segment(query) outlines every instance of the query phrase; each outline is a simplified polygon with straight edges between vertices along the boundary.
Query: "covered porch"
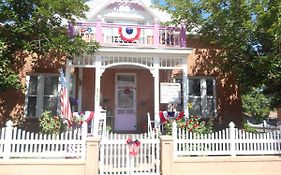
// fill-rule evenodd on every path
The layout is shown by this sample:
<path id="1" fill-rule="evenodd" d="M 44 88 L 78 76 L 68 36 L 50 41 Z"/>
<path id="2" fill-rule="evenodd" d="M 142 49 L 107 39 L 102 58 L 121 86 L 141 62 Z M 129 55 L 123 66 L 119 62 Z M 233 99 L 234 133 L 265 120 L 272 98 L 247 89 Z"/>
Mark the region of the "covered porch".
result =
<path id="1" fill-rule="evenodd" d="M 87 55 L 76 57 L 72 60 L 67 60 L 66 73 L 67 82 L 70 82 L 71 72 L 75 67 L 76 86 L 76 97 L 83 103 L 79 103 L 77 109 L 79 111 L 85 110 L 85 105 L 92 104 L 88 109 L 95 111 L 95 116 L 92 122 L 91 132 L 94 136 L 98 134 L 99 120 L 103 114 L 103 110 L 106 110 L 106 121 L 111 123 L 107 124 L 115 132 L 139 132 L 142 124 L 147 118 L 145 113 L 149 112 L 152 120 L 154 120 L 156 126 L 160 126 L 159 112 L 161 103 L 160 90 L 160 82 L 171 82 L 173 79 L 167 79 L 167 75 L 174 70 L 178 70 L 181 72 L 182 84 L 181 104 L 179 109 L 185 112 L 188 117 L 188 94 L 187 63 L 187 57 L 191 52 L 191 50 L 185 49 L 167 49 L 141 48 L 109 47 L 104 47 L 99 49 L 95 55 Z M 87 74 L 84 73 L 87 69 Z M 87 88 L 85 86 L 87 81 Z"/>

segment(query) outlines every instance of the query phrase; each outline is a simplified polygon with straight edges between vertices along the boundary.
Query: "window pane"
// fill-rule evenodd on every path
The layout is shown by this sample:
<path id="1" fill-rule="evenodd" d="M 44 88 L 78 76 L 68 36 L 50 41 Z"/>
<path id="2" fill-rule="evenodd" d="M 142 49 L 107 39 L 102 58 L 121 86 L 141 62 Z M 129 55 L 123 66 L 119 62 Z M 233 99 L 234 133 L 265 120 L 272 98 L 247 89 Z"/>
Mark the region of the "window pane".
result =
<path id="1" fill-rule="evenodd" d="M 50 77 L 45 77 L 44 82 L 44 95 L 57 95 L 58 91 L 57 92 L 58 88 L 58 77 L 48 76 Z"/>
<path id="2" fill-rule="evenodd" d="M 207 96 L 214 96 L 214 90 L 213 81 L 215 80 L 211 79 L 207 79 L 206 81 L 207 89 Z"/>
<path id="3" fill-rule="evenodd" d="M 37 95 L 37 86 L 38 80 L 37 76 L 30 76 L 29 84 L 28 93 L 30 95 Z"/>
<path id="4" fill-rule="evenodd" d="M 198 79 L 189 79 L 189 95 L 196 96 L 200 96 L 200 80 Z"/>
<path id="5" fill-rule="evenodd" d="M 133 108 L 134 106 L 134 95 L 133 91 L 128 88 L 128 90 L 123 89 L 119 89 L 118 92 L 118 108 Z"/>
<path id="6" fill-rule="evenodd" d="M 214 106 L 215 102 L 214 104 L 214 98 L 207 98 L 207 117 L 211 117 L 215 116 L 215 104 Z"/>
<path id="7" fill-rule="evenodd" d="M 134 75 L 117 75 L 117 81 L 120 82 L 133 82 L 131 83 L 135 82 Z"/>
<path id="8" fill-rule="evenodd" d="M 189 111 L 190 115 L 195 116 L 201 116 L 201 98 L 197 98 L 189 97 L 189 102 L 191 105 L 191 109 Z"/>
<path id="9" fill-rule="evenodd" d="M 58 98 L 54 97 L 44 97 L 43 106 L 43 111 L 46 111 L 47 110 L 52 112 L 52 115 L 56 115 L 57 114 L 57 110 Z"/>
<path id="10" fill-rule="evenodd" d="M 27 112 L 27 116 L 30 117 L 37 117 L 35 116 L 36 114 L 36 97 L 28 97 Z"/>

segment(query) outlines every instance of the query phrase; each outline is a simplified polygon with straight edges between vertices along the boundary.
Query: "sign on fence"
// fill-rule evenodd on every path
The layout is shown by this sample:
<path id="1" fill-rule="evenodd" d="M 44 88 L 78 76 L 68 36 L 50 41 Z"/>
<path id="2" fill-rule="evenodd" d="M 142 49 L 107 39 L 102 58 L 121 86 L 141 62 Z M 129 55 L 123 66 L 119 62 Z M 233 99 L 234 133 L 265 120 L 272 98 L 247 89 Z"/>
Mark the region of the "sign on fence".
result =
<path id="1" fill-rule="evenodd" d="M 181 103 L 181 84 L 179 83 L 160 83 L 160 103 Z"/>

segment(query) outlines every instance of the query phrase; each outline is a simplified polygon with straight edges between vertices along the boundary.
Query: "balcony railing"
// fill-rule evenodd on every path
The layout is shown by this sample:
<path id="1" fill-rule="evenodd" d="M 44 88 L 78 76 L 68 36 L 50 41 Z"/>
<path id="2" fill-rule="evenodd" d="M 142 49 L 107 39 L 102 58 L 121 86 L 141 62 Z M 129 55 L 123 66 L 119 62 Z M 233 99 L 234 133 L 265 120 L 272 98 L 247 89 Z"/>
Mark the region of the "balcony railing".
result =
<path id="1" fill-rule="evenodd" d="M 79 23 L 78 22 L 76 26 L 72 26 L 68 29 L 71 35 L 80 35 L 84 40 L 89 42 L 94 40 L 99 42 L 103 46 L 133 46 L 138 47 L 169 48 L 173 47 L 174 48 L 186 48 L 186 41 L 185 28 L 171 27 L 162 27 L 156 23 L 153 25 L 128 25 L 103 23 L 100 21 L 98 21 L 94 23 Z M 123 27 L 134 29 L 139 29 L 139 37 L 132 41 L 127 41 L 121 38 L 119 30 Z"/>

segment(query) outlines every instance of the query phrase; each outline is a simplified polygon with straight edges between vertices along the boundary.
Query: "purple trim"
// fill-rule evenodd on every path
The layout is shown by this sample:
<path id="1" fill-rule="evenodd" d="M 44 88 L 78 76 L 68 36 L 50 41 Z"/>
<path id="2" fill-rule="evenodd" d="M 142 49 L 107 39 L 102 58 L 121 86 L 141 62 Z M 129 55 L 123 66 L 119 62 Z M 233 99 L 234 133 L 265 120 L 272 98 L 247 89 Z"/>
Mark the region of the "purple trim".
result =
<path id="1" fill-rule="evenodd" d="M 113 27 L 118 28 L 122 26 L 131 27 L 135 27 L 145 29 L 151 29 L 155 26 L 153 25 L 132 25 L 128 24 L 124 25 L 120 24 L 113 24 L 101 23 L 101 26 L 104 27 Z M 75 25 L 80 26 L 84 26 L 93 27 L 97 25 L 98 21 L 96 22 L 79 22 Z"/>
<path id="2" fill-rule="evenodd" d="M 185 25 L 181 25 L 180 36 L 180 47 L 185 48 L 186 46 L 186 30 Z"/>
<path id="3" fill-rule="evenodd" d="M 154 24 L 153 31 L 153 41 L 154 47 L 157 47 L 155 48 L 159 47 L 159 36 L 160 38 L 159 31 L 159 25 L 156 21 Z"/>
<path id="4" fill-rule="evenodd" d="M 68 22 L 68 37 L 71 38 L 74 36 L 74 27 L 72 23 Z"/>
<path id="5" fill-rule="evenodd" d="M 75 24 L 77 28 L 77 31 L 74 31 L 75 28 L 70 24 L 69 25 L 69 34 L 73 33 L 74 32 L 79 32 L 82 28 L 86 28 L 93 27 L 96 29 L 95 36 L 96 36 L 95 40 L 103 45 L 124 45 L 133 46 L 135 45 L 140 47 L 144 46 L 145 47 L 149 46 L 150 47 L 159 48 L 157 47 L 166 48 L 180 48 L 178 47 L 185 48 L 186 46 L 186 30 L 185 25 L 182 24 L 181 27 L 177 26 L 162 26 L 157 22 L 156 22 L 152 25 L 134 25 L 103 23 L 101 19 L 98 18 L 96 22 L 79 22 Z M 141 43 L 137 44 L 131 43 L 121 43 L 115 42 L 113 43 L 104 41 L 102 30 L 104 28 L 119 28 L 122 27 L 126 27 L 137 28 L 141 29 L 141 31 L 145 30 L 149 30 L 154 33 L 153 34 L 153 39 L 149 41 L 148 40 L 152 38 L 146 38 L 148 43 L 147 44 Z M 174 31 L 175 32 L 179 32 L 179 34 L 173 35 Z M 78 34 L 80 33 L 76 33 L 74 34 Z"/>
<path id="6" fill-rule="evenodd" d="M 118 9 L 122 6 L 127 6 L 131 9 L 133 9 L 137 11 L 143 11 L 145 10 L 143 6 L 138 3 L 130 2 L 115 2 L 111 3 L 108 7 L 107 5 L 107 9 L 111 10 L 116 8 Z"/>
<path id="7" fill-rule="evenodd" d="M 102 28 L 102 23 L 101 19 L 97 19 L 96 26 L 96 40 L 97 42 L 102 43 L 103 42 L 103 38 L 101 37 L 103 37 Z"/>

